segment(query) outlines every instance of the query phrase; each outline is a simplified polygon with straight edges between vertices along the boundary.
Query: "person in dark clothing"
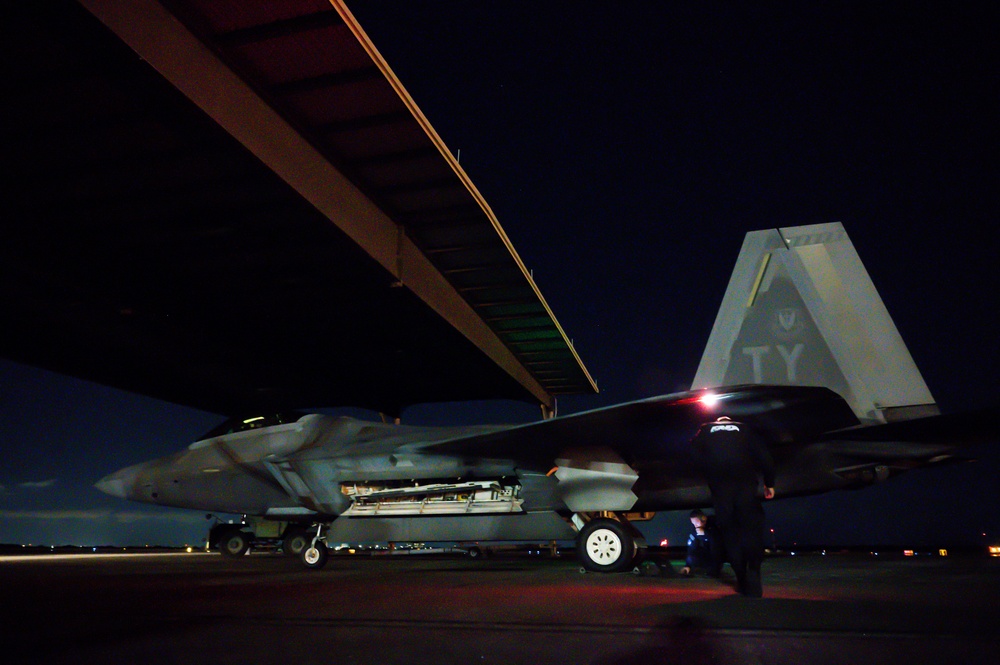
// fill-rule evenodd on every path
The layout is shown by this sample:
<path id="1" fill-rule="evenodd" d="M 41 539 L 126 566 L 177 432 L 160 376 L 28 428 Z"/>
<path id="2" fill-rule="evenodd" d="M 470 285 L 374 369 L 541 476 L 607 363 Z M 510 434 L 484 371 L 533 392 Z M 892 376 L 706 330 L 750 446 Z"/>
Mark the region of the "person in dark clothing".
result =
<path id="1" fill-rule="evenodd" d="M 685 566 L 680 569 L 680 574 L 689 575 L 696 570 L 703 570 L 713 577 L 719 577 L 723 560 L 718 534 L 715 528 L 713 519 L 697 508 L 691 512 L 689 517 L 692 524 L 693 530 L 688 539 Z"/>
<path id="2" fill-rule="evenodd" d="M 775 470 L 772 459 L 764 443 L 747 425 L 723 416 L 702 425 L 694 439 L 692 448 L 711 492 L 715 515 L 715 522 L 721 536 L 727 556 L 737 578 L 737 589 L 741 594 L 752 597 L 762 597 L 760 570 L 764 552 L 764 513 L 758 491 L 759 481 L 763 476 L 764 488 L 763 497 L 769 499 L 774 497 Z"/>

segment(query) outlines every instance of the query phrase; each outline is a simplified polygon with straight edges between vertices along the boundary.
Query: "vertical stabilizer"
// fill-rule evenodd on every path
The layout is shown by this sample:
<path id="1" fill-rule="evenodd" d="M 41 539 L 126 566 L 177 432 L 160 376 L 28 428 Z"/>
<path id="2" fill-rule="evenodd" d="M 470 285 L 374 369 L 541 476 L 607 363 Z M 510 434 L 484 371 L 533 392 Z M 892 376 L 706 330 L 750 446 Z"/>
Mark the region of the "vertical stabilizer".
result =
<path id="1" fill-rule="evenodd" d="M 840 222 L 751 232 L 747 234 L 693 384 L 693 389 L 744 384 L 824 386 L 842 395 L 862 422 L 884 422 L 938 413 L 934 400 L 843 227 Z"/>

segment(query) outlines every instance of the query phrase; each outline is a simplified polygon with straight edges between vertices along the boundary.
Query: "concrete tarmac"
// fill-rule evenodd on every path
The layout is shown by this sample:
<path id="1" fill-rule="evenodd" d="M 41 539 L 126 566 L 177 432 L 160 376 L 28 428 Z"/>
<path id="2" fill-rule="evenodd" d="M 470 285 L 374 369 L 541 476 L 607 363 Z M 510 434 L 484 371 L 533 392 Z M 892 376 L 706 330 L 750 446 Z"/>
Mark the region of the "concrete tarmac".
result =
<path id="1" fill-rule="evenodd" d="M 60 663 L 368 663 L 389 664 L 442 663 L 685 663 L 1000 663 L 1000 560 L 984 556 L 884 557 L 850 554 L 771 557 L 764 563 L 765 598 L 745 599 L 720 580 L 657 575 L 669 561 L 644 564 L 645 574 L 582 574 L 574 559 L 501 555 L 477 562 L 454 555 L 412 556 L 334 556 L 323 571 L 310 571 L 278 554 L 257 554 L 233 560 L 211 553 L 167 555 L 39 557 L 0 560 L 3 662 Z"/>

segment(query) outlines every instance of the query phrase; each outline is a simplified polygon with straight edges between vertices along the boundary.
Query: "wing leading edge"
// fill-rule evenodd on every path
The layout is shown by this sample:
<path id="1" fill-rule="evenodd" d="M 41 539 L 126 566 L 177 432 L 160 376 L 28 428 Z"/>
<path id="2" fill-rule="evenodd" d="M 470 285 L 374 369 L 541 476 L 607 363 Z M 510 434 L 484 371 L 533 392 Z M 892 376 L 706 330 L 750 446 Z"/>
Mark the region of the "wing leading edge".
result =
<path id="1" fill-rule="evenodd" d="M 567 450 L 611 449 L 629 464 L 669 456 L 686 455 L 688 443 L 702 423 L 724 414 L 750 422 L 774 441 L 785 442 L 812 440 L 829 431 L 858 425 L 858 420 L 844 400 L 827 388 L 783 386 L 752 386 L 748 385 L 671 394 L 519 426 L 490 433 L 419 446 L 421 451 L 473 457 L 513 459 L 520 465 L 546 469 Z"/>

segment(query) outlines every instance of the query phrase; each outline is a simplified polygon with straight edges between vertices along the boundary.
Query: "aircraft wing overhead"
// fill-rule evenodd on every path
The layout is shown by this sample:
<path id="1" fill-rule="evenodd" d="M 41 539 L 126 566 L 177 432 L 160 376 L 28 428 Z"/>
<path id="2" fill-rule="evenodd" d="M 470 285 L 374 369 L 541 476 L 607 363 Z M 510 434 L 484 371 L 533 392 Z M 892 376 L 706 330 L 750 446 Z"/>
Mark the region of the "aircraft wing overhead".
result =
<path id="1" fill-rule="evenodd" d="M 709 407 L 703 399 L 707 391 L 678 393 L 580 413 L 512 428 L 489 434 L 457 439 L 422 447 L 425 451 L 481 457 L 512 459 L 520 464 L 533 463 L 539 468 L 549 464 L 566 450 L 593 448 L 610 448 L 627 461 L 685 454 L 687 444 L 702 423 L 723 414 L 750 422 L 778 442 L 817 438 L 825 432 L 857 425 L 858 421 L 845 401 L 828 389 L 811 387 L 766 386 L 736 386 L 710 391 L 720 399 Z"/>
<path id="2" fill-rule="evenodd" d="M 56 0 L 16 3 L 5 13 L 0 42 L 7 89 L 1 103 L 7 126 L 5 161 L 12 167 L 5 191 L 0 250 L 0 307 L 5 313 L 0 352 L 6 358 L 213 412 L 351 405 L 395 413 L 416 402 L 511 398 L 551 405 L 557 395 L 596 392 L 596 386 L 492 211 L 342 2 L 307 0 L 224 4 L 211 0 Z"/>

